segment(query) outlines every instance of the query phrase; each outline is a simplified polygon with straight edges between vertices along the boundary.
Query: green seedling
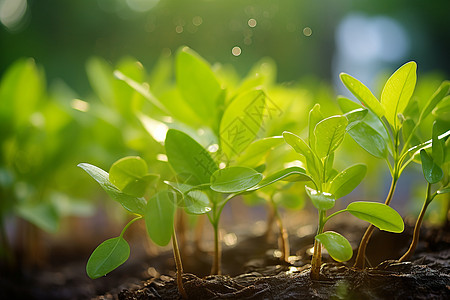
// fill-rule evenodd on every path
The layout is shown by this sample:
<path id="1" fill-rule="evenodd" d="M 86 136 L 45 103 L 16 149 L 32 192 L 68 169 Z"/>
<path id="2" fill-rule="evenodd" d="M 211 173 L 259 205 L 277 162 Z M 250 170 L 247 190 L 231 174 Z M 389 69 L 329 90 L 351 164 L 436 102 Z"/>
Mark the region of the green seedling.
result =
<path id="1" fill-rule="evenodd" d="M 448 164 L 449 160 L 448 147 L 446 147 L 444 141 L 438 138 L 437 129 L 437 123 L 435 122 L 433 129 L 432 148 L 431 155 L 424 149 L 420 149 L 420 155 L 423 174 L 427 182 L 426 197 L 422 208 L 414 228 L 413 239 L 408 250 L 406 252 L 399 260 L 400 262 L 408 260 L 414 252 L 419 240 L 420 229 L 427 209 L 430 204 L 436 196 L 450 192 L 450 188 L 448 178 L 444 178 L 444 169 L 448 170 Z M 432 185 L 440 182 L 441 184 L 440 188 L 433 192 Z"/>
<path id="2" fill-rule="evenodd" d="M 177 269 L 177 281 L 178 289 L 183 298 L 187 298 L 182 281 L 182 275 L 183 269 L 175 232 L 173 225 L 176 205 L 176 194 L 170 190 L 162 190 L 154 194 L 147 200 L 144 197 L 149 187 L 155 185 L 160 175 L 148 173 L 147 163 L 139 157 L 125 157 L 115 162 L 111 167 L 109 173 L 95 166 L 86 163 L 82 163 L 78 165 L 100 184 L 110 197 L 121 204 L 127 211 L 135 216 L 132 220 L 127 223 L 118 237 L 109 239 L 100 244 L 92 253 L 86 265 L 86 272 L 90 278 L 95 279 L 105 275 L 123 264 L 128 258 L 130 254 L 130 246 L 124 238 L 125 231 L 136 221 L 144 219 L 148 234 L 152 241 L 161 246 L 167 245 L 171 240 Z"/>
<path id="3" fill-rule="evenodd" d="M 356 188 L 362 180 L 366 172 L 366 166 L 362 164 L 353 165 L 340 172 L 333 169 L 334 153 L 342 142 L 347 131 L 357 125 L 367 112 L 364 108 L 351 111 L 344 115 L 336 115 L 324 119 L 320 111 L 320 107 L 317 103 L 309 113 L 309 133 L 307 142 L 293 133 L 283 132 L 284 139 L 293 149 L 304 157 L 306 168 L 305 176 L 311 183 L 305 187 L 307 194 L 318 211 L 318 228 L 314 244 L 314 251 L 311 263 L 311 279 L 319 280 L 321 261 L 321 250 L 323 245 L 333 259 L 337 261 L 347 261 L 352 257 L 353 251 L 351 246 L 347 239 L 338 233 L 331 231 L 324 231 L 324 226 L 329 219 L 343 212 L 348 212 L 358 218 L 364 220 L 381 229 L 392 232 L 403 232 L 404 225 L 401 217 L 395 210 L 384 204 L 373 202 L 352 202 L 344 209 L 327 216 L 327 211 L 333 208 L 336 200 L 348 194 Z"/>
<path id="4" fill-rule="evenodd" d="M 416 62 L 408 62 L 395 71 L 385 84 L 379 101 L 366 86 L 356 79 L 345 73 L 340 74 L 341 80 L 344 84 L 364 106 L 370 110 L 365 119 L 348 130 L 349 134 L 361 147 L 374 156 L 385 160 L 389 168 L 392 178 L 391 185 L 385 201 L 386 206 L 390 204 L 394 194 L 400 176 L 404 170 L 414 158 L 414 154 L 431 144 L 431 140 L 422 143 L 418 141 L 416 132 L 440 101 L 450 92 L 450 81 L 444 81 L 438 89 L 429 100 L 423 103 L 415 100 L 411 101 L 416 83 Z M 374 225 L 369 225 L 360 243 L 355 264 L 355 268 L 364 268 L 366 247 L 374 230 Z M 344 113 L 363 107 L 346 98 L 339 98 L 339 104 Z M 450 130 L 442 134 L 441 138 L 450 134 Z"/>

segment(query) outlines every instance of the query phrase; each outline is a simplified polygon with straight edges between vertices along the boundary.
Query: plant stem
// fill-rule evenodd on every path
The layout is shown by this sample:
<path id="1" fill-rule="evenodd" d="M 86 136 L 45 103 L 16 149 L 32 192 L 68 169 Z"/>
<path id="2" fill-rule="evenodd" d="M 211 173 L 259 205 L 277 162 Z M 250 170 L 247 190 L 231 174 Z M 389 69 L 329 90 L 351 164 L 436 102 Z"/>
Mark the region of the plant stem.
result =
<path id="1" fill-rule="evenodd" d="M 219 275 L 221 272 L 221 250 L 219 238 L 219 230 L 218 225 L 219 221 L 217 218 L 217 222 L 213 223 L 214 235 L 214 256 L 213 263 L 211 271 L 211 275 Z"/>
<path id="2" fill-rule="evenodd" d="M 270 203 L 269 203 L 267 224 L 266 231 L 264 234 L 266 241 L 268 242 L 272 240 L 272 228 L 275 221 L 275 205 L 273 202 L 272 198 L 270 198 Z"/>
<path id="3" fill-rule="evenodd" d="M 359 269 L 363 269 L 365 265 L 365 256 L 367 245 L 372 235 L 375 228 L 371 223 L 366 230 L 363 236 L 359 246 L 357 256 L 353 267 Z M 389 205 L 393 197 L 398 180 L 397 168 L 395 168 L 394 173 L 392 180 L 390 189 L 386 199 L 385 202 L 386 205 Z"/>
<path id="4" fill-rule="evenodd" d="M 177 278 L 177 287 L 179 292 L 183 299 L 187 299 L 188 297 L 184 288 L 184 286 L 182 280 L 183 269 L 180 252 L 179 249 L 176 236 L 175 228 L 173 228 L 172 240 L 172 244 L 175 262 L 176 266 Z"/>
<path id="5" fill-rule="evenodd" d="M 288 259 L 290 254 L 290 250 L 288 236 L 287 230 L 285 229 L 277 207 L 273 201 L 272 199 L 272 204 L 274 211 L 274 216 L 276 220 L 278 228 L 279 228 L 279 234 L 281 257 L 284 262 L 288 262 Z"/>
<path id="6" fill-rule="evenodd" d="M 313 256 L 311 262 L 311 269 L 310 278 L 313 280 L 319 280 L 320 276 L 321 258 L 321 247 L 322 247 L 321 243 L 316 240 L 314 242 L 314 251 Z M 319 221 L 318 230 L 316 235 L 321 234 L 323 231 L 325 215 L 325 211 L 320 210 L 319 213 Z"/>
<path id="7" fill-rule="evenodd" d="M 408 250 L 405 253 L 399 260 L 399 262 L 403 262 L 407 260 L 411 257 L 414 252 L 419 240 L 420 230 L 426 210 L 428 206 L 431 202 L 436 194 L 432 195 L 431 194 L 431 185 L 432 184 L 428 183 L 427 188 L 427 192 L 426 199 L 423 206 L 419 216 L 416 222 L 413 235 L 413 239 Z"/>

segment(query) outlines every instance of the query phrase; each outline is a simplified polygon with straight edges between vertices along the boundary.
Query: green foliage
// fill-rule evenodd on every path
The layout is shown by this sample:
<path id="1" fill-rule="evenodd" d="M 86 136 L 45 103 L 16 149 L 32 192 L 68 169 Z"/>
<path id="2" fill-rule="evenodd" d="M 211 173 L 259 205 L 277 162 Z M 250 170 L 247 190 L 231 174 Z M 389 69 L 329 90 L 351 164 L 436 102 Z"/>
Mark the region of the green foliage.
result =
<path id="1" fill-rule="evenodd" d="M 144 217 L 147 230 L 150 237 L 157 245 L 164 246 L 170 242 L 172 236 L 175 210 L 175 202 L 176 200 L 174 192 L 165 190 L 163 190 L 151 197 L 148 201 L 145 211 L 145 215 Z"/>
<path id="2" fill-rule="evenodd" d="M 259 173 L 253 169 L 246 167 L 237 166 L 233 166 L 218 170 L 212 174 L 211 179 L 211 189 L 217 192 L 226 193 L 235 193 L 244 191 L 251 188 L 256 185 L 260 182 L 263 176 L 261 173 Z"/>
<path id="3" fill-rule="evenodd" d="M 335 196 L 329 193 L 325 192 L 320 192 L 306 186 L 306 192 L 311 200 L 314 206 L 319 210 L 325 211 L 330 209 L 334 207 L 335 205 Z"/>
<path id="4" fill-rule="evenodd" d="M 435 163 L 432 157 L 431 158 L 423 148 L 420 152 L 423 174 L 426 180 L 431 184 L 433 184 L 439 182 L 443 177 L 443 172 L 439 165 Z"/>
<path id="5" fill-rule="evenodd" d="M 357 201 L 349 204 L 345 210 L 353 215 L 358 218 L 366 221 L 372 224 L 382 230 L 397 233 L 403 232 L 404 228 L 404 224 L 402 219 L 400 215 L 393 209 L 385 204 L 373 202 L 369 202 Z"/>
<path id="6" fill-rule="evenodd" d="M 328 118 L 324 119 L 317 124 L 314 129 L 315 143 L 315 150 L 317 154 L 321 159 L 328 156 L 335 151 L 342 142 L 345 134 L 348 121 L 345 116 L 333 116 Z"/>
<path id="7" fill-rule="evenodd" d="M 329 190 L 331 194 L 335 195 L 336 198 L 340 198 L 348 194 L 356 188 L 360 183 L 365 176 L 367 169 L 365 165 L 361 164 L 357 164 L 349 167 L 338 174 L 333 179 L 330 183 L 330 188 Z"/>
<path id="8" fill-rule="evenodd" d="M 86 268 L 87 273 L 90 278 L 95 279 L 103 276 L 115 269 L 124 263 L 128 258 L 130 254 L 130 248 L 128 244 L 125 239 L 121 236 L 109 239 L 100 244 L 94 251 L 91 255 L 87 263 Z"/>
<path id="9" fill-rule="evenodd" d="M 125 193 L 120 190 L 109 181 L 109 173 L 97 167 L 87 163 L 81 163 L 77 165 L 84 170 L 95 180 L 96 180 L 112 199 L 120 203 L 124 208 L 133 213 L 141 215 L 144 215 L 146 204 L 145 198 L 133 196 Z"/>
<path id="10" fill-rule="evenodd" d="M 315 236 L 315 239 L 323 245 L 333 259 L 339 262 L 347 261 L 352 257 L 353 253 L 352 247 L 347 239 L 338 233 L 331 231 L 326 232 L 322 233 Z"/>

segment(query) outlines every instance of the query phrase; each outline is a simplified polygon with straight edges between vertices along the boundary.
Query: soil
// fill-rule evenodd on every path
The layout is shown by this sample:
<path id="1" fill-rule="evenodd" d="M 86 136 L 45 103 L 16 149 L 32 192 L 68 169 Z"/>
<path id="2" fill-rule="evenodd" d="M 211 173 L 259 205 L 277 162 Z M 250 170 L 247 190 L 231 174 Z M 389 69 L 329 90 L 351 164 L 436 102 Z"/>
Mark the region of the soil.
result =
<path id="1" fill-rule="evenodd" d="M 296 251 L 286 264 L 277 259 L 276 242 L 267 242 L 264 237 L 249 235 L 234 246 L 230 247 L 224 246 L 223 257 L 223 273 L 228 275 L 207 276 L 209 271 L 211 258 L 207 253 L 195 252 L 183 259 L 185 271 L 183 278 L 185 289 L 190 299 L 450 299 L 450 227 L 448 223 L 444 228 L 423 228 L 420 242 L 411 262 L 399 263 L 393 260 L 385 260 L 398 258 L 407 248 L 413 230 L 410 225 L 401 236 L 376 231 L 368 248 L 368 257 L 373 266 L 362 271 L 351 269 L 352 261 L 345 264 L 334 262 L 324 253 L 321 280 L 312 281 L 309 276 L 310 249 L 312 245 L 313 235 L 307 234 L 300 236 L 292 234 L 290 238 L 291 249 Z M 83 259 L 76 261 L 67 258 L 55 256 L 53 265 L 45 268 L 8 273 L 2 271 L 0 275 L 0 299 L 119 299 L 123 300 L 136 299 L 180 299 L 174 279 L 174 265 L 171 251 L 166 251 L 151 259 L 144 251 L 132 247 L 132 254 L 129 261 L 107 276 L 92 281 L 85 274 L 85 259 L 89 254 L 82 255 Z M 350 228 L 344 223 L 337 226 L 341 233 L 354 232 L 355 240 L 359 239 L 362 228 Z M 373 245 L 381 245 L 377 250 Z M 357 241 L 351 243 L 356 247 Z"/>

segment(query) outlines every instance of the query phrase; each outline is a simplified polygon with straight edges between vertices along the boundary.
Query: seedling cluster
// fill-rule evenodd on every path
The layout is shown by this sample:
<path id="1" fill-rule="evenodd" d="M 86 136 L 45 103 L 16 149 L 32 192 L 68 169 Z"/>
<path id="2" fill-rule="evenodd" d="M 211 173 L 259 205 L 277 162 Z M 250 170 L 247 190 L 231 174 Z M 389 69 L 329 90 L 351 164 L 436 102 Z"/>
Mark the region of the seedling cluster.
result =
<path id="1" fill-rule="evenodd" d="M 449 106 L 450 83 L 446 80 L 427 102 L 412 97 L 416 81 L 416 65 L 413 61 L 403 65 L 388 79 L 379 100 L 361 82 L 347 74 L 341 74 L 341 80 L 363 105 L 340 96 L 337 101 L 343 113 L 324 117 L 318 103 L 309 112 L 306 138 L 287 130 L 289 121 L 278 127 L 270 127 L 276 120 L 276 115 L 281 109 L 261 86 L 261 77 L 248 78 L 238 86 L 229 85 L 229 90 L 224 89 L 223 81 L 199 55 L 187 48 L 181 48 L 176 57 L 176 87 L 156 97 L 151 88 L 133 80 L 117 70 L 114 75 L 148 100 L 148 111 L 142 105 L 134 113 L 156 141 L 155 125 L 165 127 L 165 139 L 161 139 L 157 154 L 166 158 L 164 164 L 151 173 L 144 159 L 137 157 L 125 157 L 114 163 L 108 173 L 97 167 L 84 163 L 79 165 L 100 184 L 110 197 L 117 201 L 134 216 L 119 235 L 100 244 L 92 254 L 87 264 L 87 273 L 92 278 L 103 276 L 125 262 L 131 251 L 123 236 L 130 224 L 144 219 L 149 237 L 158 245 L 167 245 L 171 240 L 177 267 L 177 282 L 181 296 L 186 297 L 182 282 L 182 264 L 174 227 L 175 213 L 183 211 L 192 215 L 206 215 L 214 231 L 214 255 L 211 274 L 221 274 L 219 225 L 222 212 L 228 201 L 236 197 L 250 197 L 256 194 L 263 195 L 273 207 L 283 240 L 282 259 L 287 260 L 290 251 L 274 194 L 287 192 L 293 187 L 299 187 L 296 197 L 300 199 L 306 194 L 317 211 L 317 228 L 311 265 L 311 279 L 319 280 L 323 246 L 334 260 L 344 263 L 353 257 L 353 249 L 348 240 L 337 232 L 324 229 L 327 222 L 338 214 L 348 213 L 370 224 L 359 246 L 355 267 L 364 268 L 366 247 L 374 228 L 400 234 L 405 227 L 402 218 L 390 205 L 399 177 L 412 161 L 421 163 L 427 186 L 426 200 L 418 220 L 410 249 L 400 260 L 408 259 L 417 244 L 419 229 L 428 205 L 438 195 L 448 193 L 449 130 L 439 118 Z M 340 170 L 334 168 L 336 153 L 347 135 L 370 154 L 386 161 L 392 176 L 392 183 L 385 202 L 354 201 L 344 209 L 329 213 L 340 199 L 353 191 L 363 180 L 367 172 L 373 172 L 365 164 L 357 163 Z M 430 140 L 422 142 L 420 136 L 427 136 L 427 126 L 431 115 L 435 118 Z M 270 153 L 275 150 L 283 152 L 280 159 L 270 160 Z M 284 158 L 301 163 L 286 165 Z M 439 182 L 441 187 L 434 192 L 431 186 Z M 289 153 L 292 149 L 298 154 L 293 160 Z M 170 117 L 171 122 L 165 122 L 163 117 Z"/>

